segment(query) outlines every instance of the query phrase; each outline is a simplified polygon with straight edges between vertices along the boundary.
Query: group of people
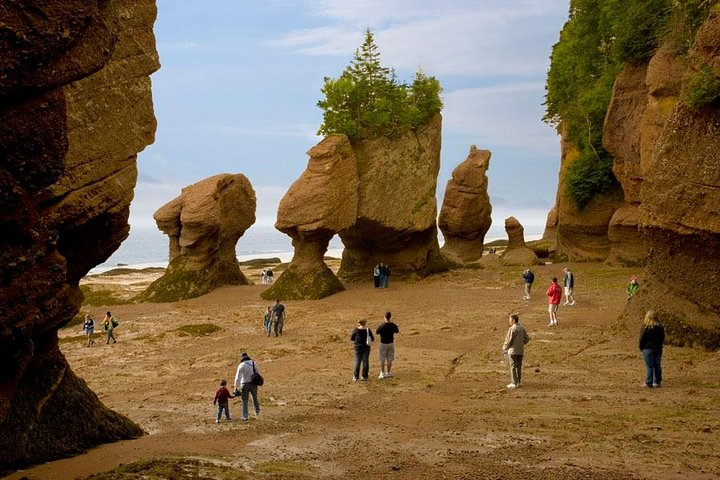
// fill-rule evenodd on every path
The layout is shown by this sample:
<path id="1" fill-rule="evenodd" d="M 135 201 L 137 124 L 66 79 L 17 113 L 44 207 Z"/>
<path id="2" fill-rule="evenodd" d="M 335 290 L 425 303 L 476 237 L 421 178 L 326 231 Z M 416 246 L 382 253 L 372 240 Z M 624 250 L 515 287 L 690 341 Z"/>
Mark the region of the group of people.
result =
<path id="1" fill-rule="evenodd" d="M 272 284 L 274 276 L 272 269 L 268 268 L 269 269 L 263 269 L 261 273 L 261 284 Z"/>
<path id="2" fill-rule="evenodd" d="M 220 423 L 223 412 L 227 421 L 232 420 L 229 408 L 229 399 L 240 397 L 242 402 L 241 417 L 242 421 L 248 421 L 249 417 L 249 401 L 251 396 L 256 417 L 260 414 L 260 405 L 258 399 L 258 388 L 262 383 L 262 378 L 257 363 L 244 351 L 240 358 L 240 362 L 237 368 L 232 393 L 227 387 L 227 382 L 225 379 L 221 380 L 220 385 L 215 394 L 213 401 L 213 405 L 217 405 L 216 423 Z"/>
<path id="3" fill-rule="evenodd" d="M 375 339 L 372 331 L 367 325 L 367 319 L 361 319 L 353 330 L 349 339 L 353 342 L 354 348 L 355 360 L 352 381 L 367 381 L 369 374 L 369 359 L 371 350 L 371 346 Z M 378 349 L 379 355 L 380 371 L 378 377 L 380 379 L 389 378 L 393 376 L 392 371 L 392 365 L 395 355 L 394 336 L 399 333 L 399 327 L 391 320 L 392 316 L 391 312 L 387 311 L 384 315 L 384 321 L 376 328 L 375 332 L 380 338 L 380 344 Z"/>
<path id="4" fill-rule="evenodd" d="M 661 358 L 664 339 L 664 330 L 658 319 L 655 311 L 649 310 L 644 318 L 643 325 L 640 335 L 639 347 L 642 353 L 647 372 L 643 387 L 660 387 L 662 380 Z M 509 316 L 510 327 L 503 345 L 503 354 L 508 358 L 511 372 L 511 383 L 506 387 L 511 389 L 520 387 L 521 381 L 522 357 L 524 353 L 524 345 L 531 339 L 519 322 L 519 316 L 514 314 Z M 551 283 L 546 292 L 548 299 L 549 327 L 558 326 L 557 313 L 564 292 L 566 306 L 573 306 L 577 304 L 574 298 L 574 273 L 566 266 L 563 270 L 564 276 L 562 289 L 559 284 L 557 277 L 552 277 Z M 535 278 L 534 274 L 530 269 L 526 269 L 522 275 L 524 286 L 524 300 L 530 300 L 532 285 Z M 640 286 L 637 276 L 632 276 L 626 288 L 628 302 L 636 294 Z"/>
<path id="5" fill-rule="evenodd" d="M 113 343 L 117 343 L 114 333 L 114 329 L 118 327 L 119 323 L 115 318 L 110 311 L 107 311 L 105 316 L 101 323 L 103 329 L 106 335 L 106 344 L 110 344 L 111 339 Z M 86 346 L 89 347 L 95 343 L 93 338 L 95 327 L 95 320 L 93 314 L 87 313 L 84 318 L 83 331 L 86 336 L 87 341 Z"/>
<path id="6" fill-rule="evenodd" d="M 282 334 L 286 316 L 285 310 L 285 306 L 281 303 L 279 299 L 276 299 L 274 306 L 268 306 L 263 317 L 263 326 L 267 336 L 271 336 L 273 332 L 276 337 Z"/>
<path id="7" fill-rule="evenodd" d="M 383 263 L 379 263 L 373 268 L 374 286 L 376 288 L 387 288 L 389 283 L 389 278 L 391 273 L 388 265 Z"/>

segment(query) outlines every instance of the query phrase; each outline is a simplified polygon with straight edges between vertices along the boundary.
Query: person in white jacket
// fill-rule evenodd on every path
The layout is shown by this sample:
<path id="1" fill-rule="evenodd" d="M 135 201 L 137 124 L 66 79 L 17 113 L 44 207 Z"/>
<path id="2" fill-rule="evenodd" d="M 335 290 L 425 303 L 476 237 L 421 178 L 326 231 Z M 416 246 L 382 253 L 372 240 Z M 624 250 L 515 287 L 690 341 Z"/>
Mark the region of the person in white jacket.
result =
<path id="1" fill-rule="evenodd" d="M 256 416 L 260 414 L 260 408 L 257 395 L 258 386 L 251 381 L 253 373 L 259 373 L 259 369 L 255 361 L 252 360 L 247 353 L 243 352 L 237 370 L 234 383 L 235 390 L 240 392 L 242 403 L 242 421 L 248 421 L 248 408 L 249 396 L 252 395 L 254 410 Z"/>

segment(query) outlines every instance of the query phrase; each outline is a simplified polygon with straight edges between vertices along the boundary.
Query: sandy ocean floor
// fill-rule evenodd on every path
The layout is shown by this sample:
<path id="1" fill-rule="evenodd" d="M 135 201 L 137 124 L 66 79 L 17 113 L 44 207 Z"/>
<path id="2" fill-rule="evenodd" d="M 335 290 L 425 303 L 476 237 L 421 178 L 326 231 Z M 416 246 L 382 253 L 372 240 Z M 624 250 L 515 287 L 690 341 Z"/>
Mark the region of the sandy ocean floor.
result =
<path id="1" fill-rule="evenodd" d="M 347 291 L 319 301 L 287 301 L 286 333 L 280 338 L 264 336 L 261 314 L 268 303 L 258 297 L 264 285 L 223 288 L 197 299 L 167 304 L 129 304 L 110 307 L 120 320 L 117 344 L 105 345 L 99 333 L 93 347 L 86 347 L 77 326 L 61 330 L 61 346 L 71 365 L 108 406 L 132 418 L 148 433 L 142 438 L 101 446 L 76 457 L 52 462 L 10 475 L 11 479 L 80 478 L 121 467 L 119 471 L 95 478 L 221 478 L 520 479 L 720 478 L 720 405 L 719 354 L 690 348 L 666 347 L 663 359 L 665 381 L 662 389 L 640 389 L 644 369 L 637 343 L 638 326 L 616 323 L 626 301 L 624 287 L 633 270 L 590 263 L 571 265 L 576 276 L 576 307 L 560 307 L 558 328 L 548 328 L 545 293 L 550 276 L 560 276 L 562 265 L 537 266 L 534 297 L 530 302 L 522 300 L 521 269 L 502 267 L 455 271 L 414 282 L 391 279 L 390 289 L 373 289 L 371 282 L 349 285 Z M 211 400 L 221 378 L 231 382 L 242 350 L 256 359 L 267 382 L 260 390 L 262 413 L 248 421 L 215 422 Z M 352 347 L 348 337 L 357 320 L 366 316 L 375 328 L 389 309 L 399 326 L 393 379 L 378 379 L 377 344 L 372 347 L 370 381 L 352 383 Z M 506 390 L 510 373 L 500 354 L 509 312 L 517 312 L 533 340 L 527 345 L 522 389 Z M 144 274 L 86 280 L 114 285 L 119 291 L 140 290 L 158 274 Z M 233 399 L 230 413 L 239 420 L 240 403 Z M 100 318 L 105 306 L 89 308 Z M 245 271 L 259 283 L 257 269 Z"/>

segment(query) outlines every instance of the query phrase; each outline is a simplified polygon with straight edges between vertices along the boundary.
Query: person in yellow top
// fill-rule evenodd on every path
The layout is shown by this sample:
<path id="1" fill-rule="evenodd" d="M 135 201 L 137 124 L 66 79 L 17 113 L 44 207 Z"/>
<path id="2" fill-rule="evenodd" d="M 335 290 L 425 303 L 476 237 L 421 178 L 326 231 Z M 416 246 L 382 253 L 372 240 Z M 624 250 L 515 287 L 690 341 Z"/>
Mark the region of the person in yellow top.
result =
<path id="1" fill-rule="evenodd" d="M 519 324 L 519 317 L 516 313 L 508 316 L 510 327 L 507 332 L 505 340 L 502 349 L 503 355 L 507 357 L 509 361 L 511 374 L 511 383 L 507 385 L 507 389 L 513 389 L 521 387 L 521 376 L 522 364 L 524 353 L 524 345 L 530 341 L 530 338 L 523 326 Z"/>

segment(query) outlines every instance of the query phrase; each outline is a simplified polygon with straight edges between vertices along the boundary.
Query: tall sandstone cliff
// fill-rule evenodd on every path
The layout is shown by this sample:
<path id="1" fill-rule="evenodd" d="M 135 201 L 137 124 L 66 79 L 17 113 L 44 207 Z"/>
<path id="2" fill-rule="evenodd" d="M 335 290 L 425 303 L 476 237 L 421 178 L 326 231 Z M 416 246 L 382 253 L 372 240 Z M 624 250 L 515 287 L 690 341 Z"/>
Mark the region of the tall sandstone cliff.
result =
<path id="1" fill-rule="evenodd" d="M 640 61 L 627 66 L 616 79 L 603 130 L 603 144 L 614 157 L 613 172 L 623 191 L 597 196 L 581 213 L 574 209 L 564 194 L 561 180 L 555 208 L 548 217 L 548 232 L 556 234 L 558 256 L 573 260 L 597 260 L 628 265 L 646 265 L 641 293 L 628 305 L 624 317 L 636 323 L 648 308 L 659 310 L 667 327 L 671 341 L 681 344 L 696 344 L 720 349 L 720 235 L 720 106 L 716 103 L 702 107 L 690 107 L 684 100 L 695 73 L 704 65 L 710 67 L 720 77 L 720 13 L 713 12 L 699 30 L 690 53 L 681 55 L 669 43 L 664 45 L 647 61 Z M 573 157 L 573 146 L 563 140 L 560 179 Z"/>
<path id="2" fill-rule="evenodd" d="M 0 201 L 3 207 L 0 213 L 0 273 L 0 464 L 0 471 L 81 451 L 96 444 L 143 434 L 137 425 L 106 408 L 82 380 L 75 376 L 58 347 L 57 330 L 77 314 L 82 298 L 77 282 L 93 267 L 107 259 L 129 234 L 128 215 L 137 175 L 135 155 L 154 140 L 155 125 L 149 75 L 159 67 L 152 30 L 156 14 L 155 1 L 108 0 L 104 1 L 50 0 L 38 3 L 2 1 L 0 5 L 0 22 L 3 26 L 0 46 Z"/>

